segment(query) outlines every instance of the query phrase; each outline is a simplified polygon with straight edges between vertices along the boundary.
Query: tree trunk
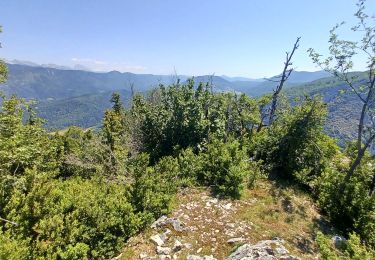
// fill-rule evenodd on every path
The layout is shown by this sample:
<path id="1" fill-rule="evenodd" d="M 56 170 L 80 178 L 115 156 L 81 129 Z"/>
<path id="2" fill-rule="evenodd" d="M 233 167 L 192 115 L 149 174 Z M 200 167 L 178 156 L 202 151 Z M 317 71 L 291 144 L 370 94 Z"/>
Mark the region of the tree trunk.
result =
<path id="1" fill-rule="evenodd" d="M 262 118 L 261 116 L 261 121 L 257 129 L 257 133 L 258 131 L 259 133 L 264 125 L 263 124 L 265 117 L 264 115 Z"/>
<path id="2" fill-rule="evenodd" d="M 371 145 L 375 138 L 375 134 L 373 134 L 369 139 L 364 146 L 360 148 L 355 159 L 347 173 L 347 174 L 344 179 L 342 185 L 341 192 L 343 192 L 345 188 L 344 188 L 345 183 L 347 183 L 353 175 L 358 166 L 359 166 L 368 147 Z"/>
<path id="3" fill-rule="evenodd" d="M 372 196 L 374 194 L 375 188 L 375 169 L 374 172 L 372 176 L 372 181 L 370 185 L 369 194 L 369 196 Z"/>
<path id="4" fill-rule="evenodd" d="M 344 184 L 348 182 L 353 175 L 355 171 L 360 164 L 364 155 L 366 149 L 365 148 L 361 148 L 358 152 L 356 157 L 354 161 L 350 167 L 350 168 L 347 173 L 345 177 L 343 182 Z"/>
<path id="5" fill-rule="evenodd" d="M 345 183 L 350 180 L 350 179 L 361 162 L 362 159 L 367 149 L 375 139 L 375 134 L 372 135 L 366 143 L 364 147 L 362 148 L 363 131 L 364 129 L 365 120 L 366 112 L 371 101 L 375 84 L 375 78 L 369 81 L 371 81 L 369 88 L 369 91 L 365 100 L 362 107 L 361 114 L 358 127 L 357 144 L 357 155 L 347 174 L 344 179 L 344 183 Z"/>

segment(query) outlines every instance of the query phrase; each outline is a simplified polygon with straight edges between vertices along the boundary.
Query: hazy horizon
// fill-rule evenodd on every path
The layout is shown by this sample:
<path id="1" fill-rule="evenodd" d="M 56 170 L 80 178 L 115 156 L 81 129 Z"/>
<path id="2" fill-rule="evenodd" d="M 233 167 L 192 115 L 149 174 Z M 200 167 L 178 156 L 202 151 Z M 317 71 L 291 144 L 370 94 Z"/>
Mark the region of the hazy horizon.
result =
<path id="1" fill-rule="evenodd" d="M 167 76 L 176 76 L 175 72 L 164 74 L 147 73 L 137 72 L 124 71 L 112 70 L 93 70 L 80 64 L 76 64 L 75 66 L 70 66 L 52 63 L 40 64 L 36 62 L 23 60 L 9 60 L 5 59 L 4 61 L 9 64 L 13 64 L 31 66 L 49 68 L 64 70 L 77 70 L 91 72 L 96 73 L 100 73 L 117 72 L 124 73 L 143 74 L 147 74 Z M 204 76 L 211 76 L 226 77 L 234 79 L 235 78 L 242 78 L 250 80 L 257 80 L 268 79 L 265 77 L 256 78 L 254 77 L 249 77 L 241 75 L 228 75 L 222 74 L 220 75 L 212 73 L 214 74 L 197 74 L 193 75 L 183 74 L 177 74 L 177 76 L 191 77 Z M 320 69 L 309 71 L 296 69 L 295 72 L 303 72 L 310 73 L 319 72 L 324 71 Z M 269 77 L 277 76 L 279 74 L 276 74 Z"/>

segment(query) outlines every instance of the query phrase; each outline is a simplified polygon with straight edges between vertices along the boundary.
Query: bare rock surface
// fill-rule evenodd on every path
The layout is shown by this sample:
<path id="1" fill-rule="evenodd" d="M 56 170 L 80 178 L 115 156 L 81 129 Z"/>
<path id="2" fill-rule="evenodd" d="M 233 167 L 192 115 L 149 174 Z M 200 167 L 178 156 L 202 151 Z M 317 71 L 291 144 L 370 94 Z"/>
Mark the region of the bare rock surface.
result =
<path id="1" fill-rule="evenodd" d="M 241 260 L 260 259 L 265 260 L 284 259 L 297 260 L 301 258 L 290 255 L 288 250 L 283 246 L 284 240 L 276 238 L 272 240 L 265 240 L 261 241 L 254 245 L 249 244 L 245 244 L 241 246 L 234 252 L 230 256 L 225 259 L 227 260 Z"/>
<path id="2" fill-rule="evenodd" d="M 294 222 L 290 224 L 284 224 L 286 220 L 272 219 L 274 212 L 281 212 L 282 206 L 278 204 L 277 200 L 273 201 L 269 195 L 249 196 L 240 200 L 221 199 L 211 196 L 210 192 L 199 190 L 191 190 L 180 195 L 178 202 L 171 214 L 160 217 L 143 233 L 129 240 L 127 247 L 130 253 L 123 252 L 124 257 L 118 259 L 172 259 L 205 260 L 280 259 L 288 259 L 292 260 L 301 259 L 293 255 L 303 256 L 302 259 L 318 259 L 316 254 L 310 246 L 306 231 L 302 230 L 300 226 L 291 232 Z M 267 213 L 263 216 L 254 218 L 260 209 Z M 302 254 L 298 246 L 305 247 L 303 252 L 308 252 Z M 276 236 L 283 238 L 275 238 L 272 232 L 277 232 Z M 291 214 L 289 210 L 285 215 L 287 217 Z M 308 215 L 301 215 L 301 219 L 306 217 Z M 306 212 L 310 217 L 312 212 Z M 295 239 L 296 235 L 302 239 Z M 302 200 L 301 204 L 306 202 Z"/>
<path id="3" fill-rule="evenodd" d="M 157 228 L 164 227 L 170 225 L 172 226 L 175 231 L 182 232 L 187 230 L 183 223 L 177 218 L 169 218 L 166 216 L 162 216 L 151 225 L 151 228 Z"/>
<path id="4" fill-rule="evenodd" d="M 164 242 L 160 235 L 158 234 L 151 236 L 150 239 L 156 246 L 161 246 L 165 243 Z"/>

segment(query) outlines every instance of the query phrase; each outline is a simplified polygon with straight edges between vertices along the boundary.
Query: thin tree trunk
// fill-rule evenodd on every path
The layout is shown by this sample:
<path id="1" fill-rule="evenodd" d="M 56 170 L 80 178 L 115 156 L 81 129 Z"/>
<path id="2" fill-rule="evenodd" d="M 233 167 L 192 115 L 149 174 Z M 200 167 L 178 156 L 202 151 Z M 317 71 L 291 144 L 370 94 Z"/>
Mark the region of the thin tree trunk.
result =
<path id="1" fill-rule="evenodd" d="M 354 161 L 351 165 L 345 177 L 343 182 L 344 184 L 348 182 L 353 175 L 355 171 L 360 164 L 364 155 L 365 151 L 364 147 L 363 149 L 362 147 L 358 152 L 356 157 Z"/>
<path id="2" fill-rule="evenodd" d="M 372 176 L 372 181 L 370 185 L 369 194 L 369 196 L 372 196 L 374 194 L 375 188 L 375 169 L 374 172 Z"/>
<path id="3" fill-rule="evenodd" d="M 264 126 L 263 123 L 266 116 L 262 116 L 264 117 L 261 117 L 261 121 L 257 129 L 257 132 L 260 132 L 263 126 Z"/>
<path id="4" fill-rule="evenodd" d="M 359 165 L 367 149 L 375 139 L 375 134 L 372 135 L 363 148 L 362 149 L 362 144 L 364 125 L 365 118 L 369 103 L 371 102 L 375 85 L 375 77 L 373 78 L 372 79 L 370 75 L 370 84 L 368 93 L 366 99 L 365 99 L 362 107 L 361 114 L 358 127 L 357 146 L 357 154 L 356 158 L 352 164 L 346 176 L 345 175 L 344 183 L 348 181 L 352 176 Z"/>
<path id="5" fill-rule="evenodd" d="M 343 192 L 345 188 L 345 185 L 350 179 L 353 175 L 356 169 L 357 169 L 361 162 L 364 156 L 367 149 L 375 139 L 375 134 L 373 134 L 369 139 L 364 146 L 360 148 L 354 161 L 351 165 L 343 181 L 342 185 L 341 192 Z"/>
<path id="6" fill-rule="evenodd" d="M 277 103 L 279 95 L 282 89 L 285 82 L 287 81 L 293 70 L 288 68 L 292 65 L 291 60 L 294 54 L 297 48 L 298 50 L 300 37 L 298 37 L 294 45 L 291 53 L 289 54 L 287 51 L 286 56 L 286 61 L 285 61 L 283 70 L 281 76 L 281 78 L 278 85 L 274 91 L 272 98 L 271 108 L 269 118 L 269 124 L 271 124 L 274 118 L 277 107 Z"/>

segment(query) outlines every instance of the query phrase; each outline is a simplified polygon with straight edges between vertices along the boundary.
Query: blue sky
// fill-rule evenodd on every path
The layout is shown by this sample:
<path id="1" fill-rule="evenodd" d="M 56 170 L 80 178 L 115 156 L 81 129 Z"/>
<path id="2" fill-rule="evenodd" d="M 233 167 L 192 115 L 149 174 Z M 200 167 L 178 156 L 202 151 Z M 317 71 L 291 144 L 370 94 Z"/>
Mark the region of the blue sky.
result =
<path id="1" fill-rule="evenodd" d="M 80 64 L 98 71 L 118 70 L 139 73 L 170 74 L 175 70 L 178 74 L 191 75 L 213 74 L 217 75 L 244 76 L 256 78 L 274 75 L 280 72 L 286 51 L 291 48 L 297 36 L 301 36 L 301 45 L 295 56 L 294 63 L 298 70 L 317 70 L 308 57 L 306 50 L 312 46 L 323 53 L 327 48 L 328 33 L 331 27 L 342 20 L 353 21 L 356 0 L 189 0 L 136 0 L 130 1 L 116 0 L 0 0 L 0 25 L 4 26 L 0 39 L 3 47 L 0 51 L 0 57 L 10 60 L 15 59 L 31 61 L 42 64 L 52 63 L 71 66 Z M 375 14 L 375 1 L 368 0 L 367 7 L 371 14 Z M 357 68 L 362 70 L 364 64 L 360 59 Z"/>

